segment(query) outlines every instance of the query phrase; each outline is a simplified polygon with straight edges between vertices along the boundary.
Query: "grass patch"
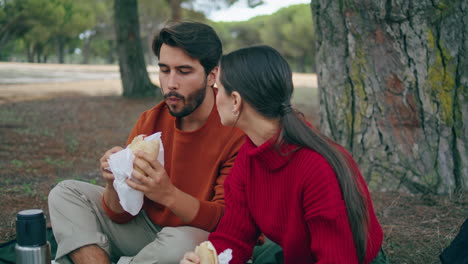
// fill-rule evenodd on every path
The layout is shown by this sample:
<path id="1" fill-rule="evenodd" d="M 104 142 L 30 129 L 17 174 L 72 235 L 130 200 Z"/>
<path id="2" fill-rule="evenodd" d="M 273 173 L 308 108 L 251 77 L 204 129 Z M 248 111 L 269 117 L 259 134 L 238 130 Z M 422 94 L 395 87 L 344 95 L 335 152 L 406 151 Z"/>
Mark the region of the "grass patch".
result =
<path id="1" fill-rule="evenodd" d="M 23 122 L 23 118 L 18 115 L 19 114 L 14 111 L 9 109 L 0 109 L 0 124 L 7 125 L 15 125 L 22 124 Z"/>
<path id="2" fill-rule="evenodd" d="M 65 133 L 65 143 L 66 151 L 69 153 L 75 153 L 77 150 L 79 146 L 79 142 L 77 138 L 77 137 L 70 133 Z"/>
<path id="3" fill-rule="evenodd" d="M 66 162 L 63 158 L 59 158 L 55 159 L 48 156 L 47 155 L 44 159 L 44 162 L 50 165 L 54 166 L 58 168 L 64 168 L 64 167 L 69 165 L 71 163 L 67 161 Z"/>
<path id="4" fill-rule="evenodd" d="M 23 161 L 14 159 L 14 161 L 13 159 L 10 163 L 17 168 L 22 168 L 25 164 L 25 162 Z"/>

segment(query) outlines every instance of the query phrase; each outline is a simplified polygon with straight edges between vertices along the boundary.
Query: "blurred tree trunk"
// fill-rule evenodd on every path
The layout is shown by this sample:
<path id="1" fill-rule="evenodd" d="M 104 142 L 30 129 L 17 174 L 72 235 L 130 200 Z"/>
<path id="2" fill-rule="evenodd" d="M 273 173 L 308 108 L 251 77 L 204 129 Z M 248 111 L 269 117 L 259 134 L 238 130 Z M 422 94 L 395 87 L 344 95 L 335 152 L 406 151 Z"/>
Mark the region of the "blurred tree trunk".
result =
<path id="1" fill-rule="evenodd" d="M 90 58 L 91 42 L 93 38 L 93 36 L 89 36 L 91 37 L 86 38 L 83 43 L 82 54 L 82 64 L 89 64 Z"/>
<path id="2" fill-rule="evenodd" d="M 34 61 L 34 49 L 32 44 L 28 42 L 26 42 L 25 45 L 26 46 L 27 60 L 29 63 L 33 63 Z"/>
<path id="3" fill-rule="evenodd" d="M 115 41 L 111 40 L 108 40 L 107 42 L 109 46 L 109 50 L 107 54 L 107 60 L 106 60 L 108 64 L 114 64 L 115 60 L 115 45 L 116 47 Z"/>
<path id="4" fill-rule="evenodd" d="M 58 60 L 60 64 L 64 64 L 65 62 L 65 41 L 62 36 L 61 38 L 60 35 L 57 39 L 58 43 Z"/>
<path id="5" fill-rule="evenodd" d="M 435 1 L 423 0 L 416 1 L 352 0 L 343 1 L 312 0 L 311 4 L 317 40 L 317 64 L 320 92 L 321 129 L 352 152 L 371 188 L 385 190 L 405 190 L 415 193 L 447 193 L 468 190 L 468 0 Z"/>
<path id="6" fill-rule="evenodd" d="M 36 44 L 35 48 L 36 50 L 36 58 L 37 62 L 36 60 L 37 63 L 41 63 L 42 52 L 43 50 L 42 46 L 40 44 Z"/>
<path id="7" fill-rule="evenodd" d="M 116 42 L 121 77 L 123 88 L 123 96 L 128 97 L 140 97 L 160 95 L 159 91 L 149 78 L 144 58 L 140 36 L 137 4 L 137 0 L 114 0 L 114 14 L 117 44 Z"/>
<path id="8" fill-rule="evenodd" d="M 182 5 L 182 0 L 167 0 L 167 1 L 171 8 L 171 21 L 180 21 L 182 18 L 182 10 L 181 3 Z"/>

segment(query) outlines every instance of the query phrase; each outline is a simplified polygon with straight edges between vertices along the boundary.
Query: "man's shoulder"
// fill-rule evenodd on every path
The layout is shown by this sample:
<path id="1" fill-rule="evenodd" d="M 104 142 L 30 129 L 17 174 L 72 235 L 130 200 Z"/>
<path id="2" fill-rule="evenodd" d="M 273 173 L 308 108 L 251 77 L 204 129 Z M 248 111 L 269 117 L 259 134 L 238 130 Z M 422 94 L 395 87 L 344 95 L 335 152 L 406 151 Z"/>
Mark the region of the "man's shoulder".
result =
<path id="1" fill-rule="evenodd" d="M 163 116 L 166 111 L 168 114 L 167 107 L 167 106 L 164 100 L 162 101 L 153 107 L 143 112 L 143 115 L 150 116 L 160 115 L 162 114 Z"/>
<path id="2" fill-rule="evenodd" d="M 173 120 L 174 118 L 169 112 L 169 111 L 165 102 L 166 101 L 161 102 L 155 106 L 145 111 L 141 114 L 140 119 L 142 121 L 148 120 L 160 122 L 166 120 Z"/>
<path id="3" fill-rule="evenodd" d="M 139 127 L 139 133 L 149 134 L 155 132 L 154 129 L 158 129 L 160 130 L 164 127 L 170 127 L 173 123 L 174 117 L 170 114 L 164 101 L 155 106 L 143 112 L 140 116 L 137 122 L 137 127 Z"/>

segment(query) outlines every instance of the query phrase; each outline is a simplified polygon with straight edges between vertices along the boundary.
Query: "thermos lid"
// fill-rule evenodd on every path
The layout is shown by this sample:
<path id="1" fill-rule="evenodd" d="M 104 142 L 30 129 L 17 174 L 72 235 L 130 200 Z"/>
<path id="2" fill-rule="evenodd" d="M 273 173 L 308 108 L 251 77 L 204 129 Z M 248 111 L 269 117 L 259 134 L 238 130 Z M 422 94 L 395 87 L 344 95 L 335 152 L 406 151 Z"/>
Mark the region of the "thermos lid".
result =
<path id="1" fill-rule="evenodd" d="M 42 210 L 38 209 L 29 209 L 17 213 L 16 218 L 16 237 L 18 245 L 23 246 L 39 246 L 43 245 L 47 242 L 46 233 L 46 225 L 45 216 Z"/>

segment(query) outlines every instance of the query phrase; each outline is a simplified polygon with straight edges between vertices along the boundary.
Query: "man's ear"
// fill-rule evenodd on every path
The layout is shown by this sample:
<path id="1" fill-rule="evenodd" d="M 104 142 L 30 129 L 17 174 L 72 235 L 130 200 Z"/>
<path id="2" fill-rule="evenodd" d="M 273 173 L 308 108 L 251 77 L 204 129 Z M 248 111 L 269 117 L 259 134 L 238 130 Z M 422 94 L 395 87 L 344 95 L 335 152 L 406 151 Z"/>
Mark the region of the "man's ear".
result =
<path id="1" fill-rule="evenodd" d="M 216 81 L 216 78 L 219 71 L 219 67 L 217 66 L 210 71 L 210 72 L 207 77 L 207 86 L 212 87 L 213 87 Z"/>

